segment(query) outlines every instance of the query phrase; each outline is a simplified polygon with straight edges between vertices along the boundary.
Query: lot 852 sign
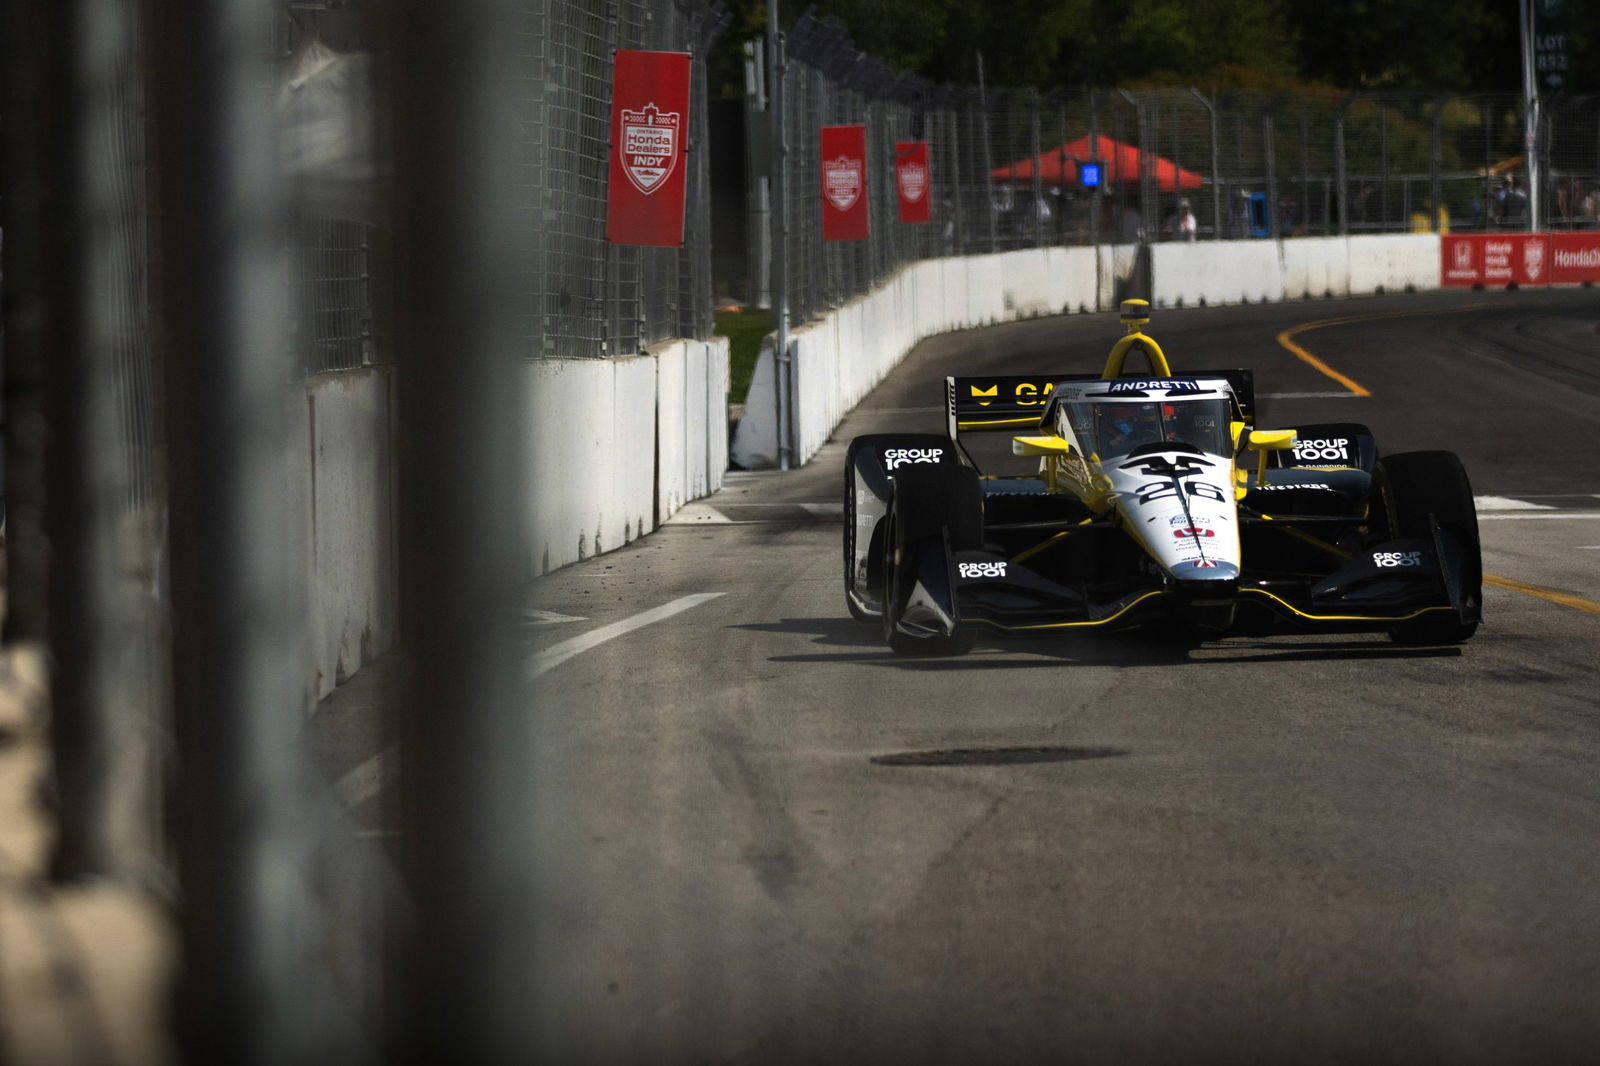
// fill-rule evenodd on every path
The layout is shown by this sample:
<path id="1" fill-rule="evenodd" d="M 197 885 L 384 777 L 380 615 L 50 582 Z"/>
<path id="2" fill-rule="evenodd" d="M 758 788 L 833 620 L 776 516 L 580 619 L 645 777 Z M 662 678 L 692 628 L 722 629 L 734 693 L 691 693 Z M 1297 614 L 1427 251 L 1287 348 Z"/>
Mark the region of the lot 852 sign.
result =
<path id="1" fill-rule="evenodd" d="M 615 53 L 608 192 L 607 239 L 612 244 L 652 246 L 680 246 L 683 240 L 686 158 L 689 109 L 690 53 L 619 50 Z"/>

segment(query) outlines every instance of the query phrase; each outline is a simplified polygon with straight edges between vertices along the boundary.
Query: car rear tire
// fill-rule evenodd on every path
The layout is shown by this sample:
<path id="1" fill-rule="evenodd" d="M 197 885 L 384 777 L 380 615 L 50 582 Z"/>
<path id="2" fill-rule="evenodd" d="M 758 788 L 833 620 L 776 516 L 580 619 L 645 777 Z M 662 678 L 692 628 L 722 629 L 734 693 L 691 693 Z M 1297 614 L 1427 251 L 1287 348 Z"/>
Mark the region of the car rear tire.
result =
<path id="1" fill-rule="evenodd" d="M 965 466 L 934 466 L 903 470 L 896 475 L 894 494 L 886 520 L 889 528 L 884 540 L 884 607 L 882 622 L 885 639 L 893 651 L 901 655 L 942 656 L 962 654 L 971 649 L 976 635 L 968 628 L 959 626 L 952 635 L 920 637 L 900 632 L 898 625 L 926 554 L 937 551 L 947 567 L 953 552 L 982 549 L 983 538 L 982 491 L 976 470 Z"/>
<path id="2" fill-rule="evenodd" d="M 1430 515 L 1463 551 L 1460 594 L 1463 602 L 1476 607 L 1482 603 L 1482 575 L 1481 552 L 1475 507 L 1470 483 L 1462 463 L 1453 452 L 1429 451 L 1384 456 L 1378 462 L 1374 488 L 1386 515 L 1389 535 L 1392 539 L 1413 538 L 1432 543 L 1433 531 Z M 1452 612 L 1433 612 L 1391 627 L 1390 638 L 1401 645 L 1459 644 L 1473 636 L 1478 626 L 1477 620 L 1463 621 Z"/>

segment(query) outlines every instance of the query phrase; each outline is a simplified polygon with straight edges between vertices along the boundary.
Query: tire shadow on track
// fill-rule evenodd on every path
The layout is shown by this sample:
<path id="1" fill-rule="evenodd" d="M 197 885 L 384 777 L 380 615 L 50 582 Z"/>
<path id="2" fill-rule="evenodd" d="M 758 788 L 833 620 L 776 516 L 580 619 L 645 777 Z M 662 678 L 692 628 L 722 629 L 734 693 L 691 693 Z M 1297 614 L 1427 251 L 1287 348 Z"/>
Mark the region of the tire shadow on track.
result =
<path id="1" fill-rule="evenodd" d="M 768 656 L 767 661 L 775 663 L 858 663 L 924 671 L 953 671 L 1059 667 L 1066 664 L 1089 666 L 1172 666 L 1413 659 L 1460 658 L 1464 652 L 1460 646 L 1411 647 L 1349 639 L 1345 634 L 1331 639 L 1280 644 L 1258 639 L 1235 642 L 1222 640 L 1205 643 L 1169 633 L 1136 631 L 1117 634 L 998 638 L 982 636 L 972 652 L 955 658 L 901 656 L 885 648 L 876 626 L 847 618 L 791 618 L 773 622 L 732 626 L 739 630 L 812 637 L 812 644 L 842 649 L 838 651 Z"/>

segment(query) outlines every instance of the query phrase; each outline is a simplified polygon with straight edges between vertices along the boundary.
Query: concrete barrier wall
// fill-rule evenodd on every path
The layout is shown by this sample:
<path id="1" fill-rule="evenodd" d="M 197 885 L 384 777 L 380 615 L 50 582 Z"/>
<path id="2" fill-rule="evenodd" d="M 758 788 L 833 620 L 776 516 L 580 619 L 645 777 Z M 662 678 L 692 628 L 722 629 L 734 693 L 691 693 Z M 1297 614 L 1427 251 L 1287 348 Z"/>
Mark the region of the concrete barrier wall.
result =
<path id="1" fill-rule="evenodd" d="M 531 419 L 528 499 L 532 532 L 527 568 L 531 577 L 621 546 L 651 531 L 689 500 L 717 491 L 727 466 L 726 413 L 728 369 L 726 338 L 701 341 L 673 341 L 631 358 L 529 361 L 527 373 Z"/>
<path id="2" fill-rule="evenodd" d="M 1151 301 L 1157 307 L 1188 307 L 1276 301 L 1284 297 L 1284 274 L 1278 241 L 1257 241 L 1185 242 L 1160 243 L 1151 246 Z"/>
<path id="3" fill-rule="evenodd" d="M 526 371 L 530 399 L 529 484 L 504 490 L 528 501 L 532 520 L 526 571 L 532 576 L 622 545 L 654 529 L 687 501 L 718 490 L 728 463 L 727 422 L 728 350 L 725 338 L 702 341 L 672 341 L 635 358 L 528 362 Z M 291 415 L 291 440 L 310 443 L 290 451 L 284 477 L 303 536 L 312 676 L 307 695 L 318 700 L 395 643 L 398 628 L 395 451 L 395 367 L 376 367 L 321 376 L 308 381 Z"/>
<path id="4" fill-rule="evenodd" d="M 1283 282 L 1283 298 L 1288 299 L 1311 299 L 1349 295 L 1349 239 L 1336 237 L 1295 239 L 1282 242 Z"/>
<path id="5" fill-rule="evenodd" d="M 307 531 L 309 638 L 314 674 L 314 697 L 319 699 L 393 644 L 397 627 L 394 436 L 394 367 L 376 367 L 316 377 L 306 383 L 298 439 L 309 441 L 309 456 L 295 455 L 296 480 L 309 488 L 304 504 L 304 521 Z"/>
<path id="6" fill-rule="evenodd" d="M 1110 248 L 1076 247 L 1026 250 L 919 262 L 902 269 L 882 287 L 791 333 L 792 372 L 794 376 L 796 463 L 804 462 L 819 449 L 846 414 L 923 338 L 945 332 L 1016 319 L 1103 307 L 1101 273 L 1115 275 L 1116 257 Z M 775 386 L 778 372 L 771 336 L 761 351 L 733 446 L 733 460 L 745 468 L 772 467 L 779 461 Z M 1132 246 L 1128 246 L 1127 269 L 1132 269 Z"/>
<path id="7" fill-rule="evenodd" d="M 1362 236 L 1349 238 L 1349 294 L 1354 295 L 1436 289 L 1440 287 L 1440 237 L 1432 234 Z"/>

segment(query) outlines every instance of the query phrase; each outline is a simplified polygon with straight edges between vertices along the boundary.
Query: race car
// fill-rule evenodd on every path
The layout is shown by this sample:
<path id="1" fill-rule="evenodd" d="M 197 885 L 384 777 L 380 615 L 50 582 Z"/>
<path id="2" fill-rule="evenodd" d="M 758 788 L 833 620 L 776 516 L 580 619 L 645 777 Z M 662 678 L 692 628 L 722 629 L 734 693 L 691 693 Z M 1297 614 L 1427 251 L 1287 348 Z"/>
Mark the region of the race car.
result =
<path id="1" fill-rule="evenodd" d="M 1142 330 L 1150 318 L 1146 300 L 1127 300 L 1120 310 L 1126 333 L 1114 346 L 1101 374 L 946 378 L 946 434 L 872 434 L 851 440 L 844 469 L 843 581 L 848 609 L 858 619 L 878 621 L 892 650 L 909 655 L 956 655 L 971 648 L 977 631 L 1031 635 L 1156 624 L 1203 639 L 1225 633 L 1257 607 L 1298 626 L 1332 630 L 1384 630 L 1399 644 L 1455 644 L 1471 638 L 1481 619 L 1481 560 L 1476 513 L 1467 473 L 1451 451 L 1424 451 L 1381 456 L 1365 425 L 1341 422 L 1277 429 L 1256 427 L 1253 375 L 1244 368 L 1174 375 L 1160 346 Z M 1039 460 L 1026 474 L 984 474 L 973 457 L 981 442 L 971 434 L 1011 432 L 1010 454 Z M 1134 350 L 1149 362 L 1143 374 L 1124 372 Z"/>

